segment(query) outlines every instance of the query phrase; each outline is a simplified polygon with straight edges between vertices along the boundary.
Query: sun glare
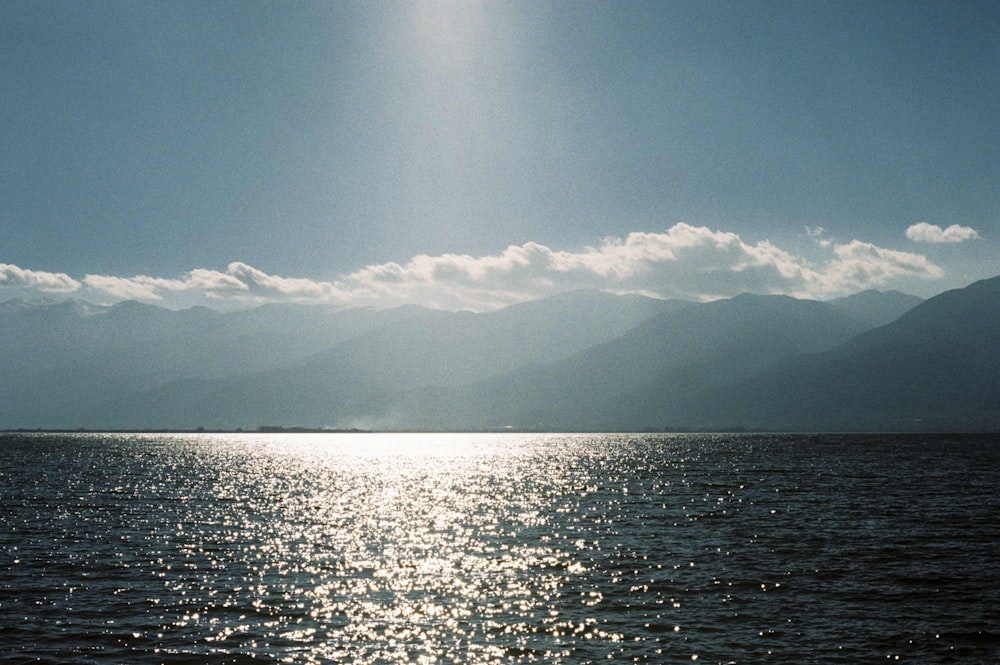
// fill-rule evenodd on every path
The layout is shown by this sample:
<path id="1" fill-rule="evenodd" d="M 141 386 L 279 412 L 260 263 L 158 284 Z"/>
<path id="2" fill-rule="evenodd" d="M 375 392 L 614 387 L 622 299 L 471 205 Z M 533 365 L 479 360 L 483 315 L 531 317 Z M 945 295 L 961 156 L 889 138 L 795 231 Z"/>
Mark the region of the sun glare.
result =
<path id="1" fill-rule="evenodd" d="M 479 45 L 484 43 L 488 22 L 483 1 L 462 2 L 457 0 L 427 1 L 414 3 L 415 32 L 419 39 L 419 45 L 424 52 L 425 57 L 433 57 L 437 62 L 454 66 L 461 66 L 468 63 Z"/>

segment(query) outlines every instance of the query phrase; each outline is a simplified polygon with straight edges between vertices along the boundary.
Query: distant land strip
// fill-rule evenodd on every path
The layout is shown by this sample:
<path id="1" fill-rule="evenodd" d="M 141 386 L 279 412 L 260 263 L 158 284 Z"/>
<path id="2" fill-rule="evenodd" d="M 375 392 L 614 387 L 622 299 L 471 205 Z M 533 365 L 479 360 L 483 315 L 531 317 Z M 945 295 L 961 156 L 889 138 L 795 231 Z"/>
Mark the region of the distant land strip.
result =
<path id="1" fill-rule="evenodd" d="M 154 428 L 77 428 L 70 429 L 62 428 L 22 428 L 0 429 L 0 433 L 88 433 L 157 434 L 162 433 L 191 434 L 206 433 L 219 434 L 232 433 L 236 434 L 253 433 L 372 433 L 373 430 L 353 428 L 344 429 L 340 428 L 291 427 L 264 425 L 254 429 L 237 428 L 233 429 L 211 429 L 200 427 L 191 429 L 175 428 L 166 429 Z"/>

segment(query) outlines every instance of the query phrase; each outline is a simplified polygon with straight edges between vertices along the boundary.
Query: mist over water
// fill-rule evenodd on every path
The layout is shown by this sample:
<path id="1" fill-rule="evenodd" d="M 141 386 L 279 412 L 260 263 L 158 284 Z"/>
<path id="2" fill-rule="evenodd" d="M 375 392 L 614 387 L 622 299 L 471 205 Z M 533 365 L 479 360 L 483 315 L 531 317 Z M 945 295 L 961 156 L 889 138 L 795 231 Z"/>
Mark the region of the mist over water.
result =
<path id="1" fill-rule="evenodd" d="M 231 662 L 353 663 L 674 662 L 724 663 L 991 662 L 1000 659 L 1000 577 L 998 571 L 1000 443 L 996 436 L 307 434 L 303 435 L 46 435 L 0 434 L 0 651 L 10 663 Z"/>

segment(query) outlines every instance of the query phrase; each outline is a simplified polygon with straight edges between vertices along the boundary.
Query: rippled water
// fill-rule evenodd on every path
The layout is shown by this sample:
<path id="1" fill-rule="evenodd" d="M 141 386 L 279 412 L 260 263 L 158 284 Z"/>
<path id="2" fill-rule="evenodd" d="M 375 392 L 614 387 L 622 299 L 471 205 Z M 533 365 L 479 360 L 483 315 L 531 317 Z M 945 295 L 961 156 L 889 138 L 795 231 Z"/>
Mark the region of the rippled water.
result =
<path id="1" fill-rule="evenodd" d="M 996 437 L 725 435 L 12 435 L 0 435 L 0 649 L 5 663 L 241 662 L 344 663 L 678 662 L 723 663 L 1000 662 L 1000 530 L 998 526 L 1000 442 Z"/>

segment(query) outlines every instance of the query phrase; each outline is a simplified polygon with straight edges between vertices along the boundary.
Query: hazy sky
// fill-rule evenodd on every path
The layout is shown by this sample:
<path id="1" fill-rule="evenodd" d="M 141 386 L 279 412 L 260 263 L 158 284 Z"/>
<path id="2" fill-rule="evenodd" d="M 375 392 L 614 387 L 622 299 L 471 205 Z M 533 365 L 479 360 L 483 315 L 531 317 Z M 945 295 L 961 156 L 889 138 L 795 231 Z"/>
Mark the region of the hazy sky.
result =
<path id="1" fill-rule="evenodd" d="M 870 287 L 929 295 L 1000 273 L 1000 3 L 990 2 L 543 2 L 407 2 L 3 2 L 0 16 L 0 298 L 46 295 L 109 302 L 129 297 L 173 307 L 203 302 L 223 306 L 275 300 L 385 305 L 406 302 L 476 310 L 579 287 L 706 299 L 749 291 L 829 298 Z"/>

